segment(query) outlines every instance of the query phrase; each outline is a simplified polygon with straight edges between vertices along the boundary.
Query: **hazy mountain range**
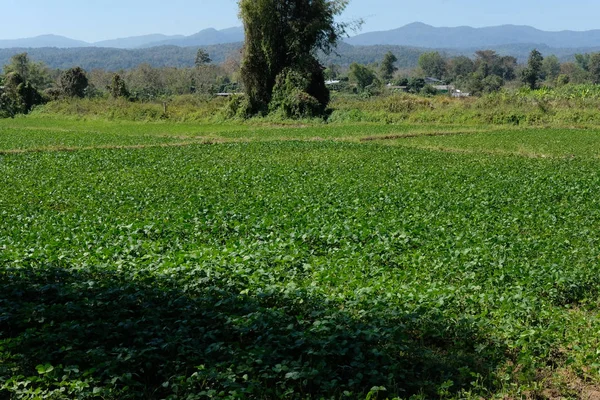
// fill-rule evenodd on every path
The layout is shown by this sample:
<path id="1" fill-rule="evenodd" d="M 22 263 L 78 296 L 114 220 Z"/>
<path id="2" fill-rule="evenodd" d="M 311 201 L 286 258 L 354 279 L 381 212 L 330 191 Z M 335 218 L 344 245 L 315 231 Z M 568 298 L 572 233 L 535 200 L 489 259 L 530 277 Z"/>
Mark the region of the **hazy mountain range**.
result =
<path id="1" fill-rule="evenodd" d="M 524 44 L 542 45 L 553 48 L 583 48 L 600 46 L 600 30 L 580 31 L 566 31 L 554 32 L 544 31 L 528 26 L 507 25 L 481 28 L 463 27 L 435 27 L 417 22 L 392 30 L 387 31 L 363 33 L 345 40 L 348 44 L 365 46 L 376 45 L 391 45 L 427 48 L 463 49 Z M 46 35 L 26 39 L 0 40 L 0 48 L 44 48 L 48 47 L 67 48 L 90 47 L 106 47 L 124 49 L 131 49 L 170 45 L 185 47 L 192 47 L 239 42 L 243 42 L 244 34 L 242 26 L 222 30 L 206 29 L 190 36 L 177 35 L 171 36 L 157 34 L 116 39 L 90 43 L 54 35 Z"/>
<path id="2" fill-rule="evenodd" d="M 513 44 L 537 44 L 555 48 L 579 48 L 600 46 L 600 30 L 580 31 L 564 31 L 554 32 L 544 31 L 528 26 L 507 25 L 479 28 L 465 27 L 439 28 L 421 23 L 413 23 L 397 29 L 386 31 L 364 33 L 348 39 L 347 42 L 354 45 L 378 45 L 382 44 L 421 47 L 454 48 L 480 48 Z"/>
<path id="3" fill-rule="evenodd" d="M 436 50 L 449 57 L 460 55 L 472 56 L 476 50 L 486 49 L 495 50 L 500 54 L 514 56 L 521 62 L 525 62 L 531 50 L 536 47 L 544 56 L 554 54 L 562 61 L 573 61 L 574 54 L 600 51 L 600 30 L 581 32 L 568 31 L 558 32 L 545 32 L 531 27 L 509 25 L 485 28 L 458 27 L 454 28 L 437 28 L 420 23 L 414 23 L 394 30 L 361 34 L 348 39 L 339 45 L 336 53 L 328 55 L 320 54 L 320 60 L 325 64 L 333 63 L 346 66 L 354 62 L 366 64 L 379 62 L 386 52 L 391 51 L 399 58 L 397 66 L 401 68 L 411 68 L 417 65 L 418 58 L 423 52 Z M 88 71 L 94 69 L 117 70 L 134 68 L 143 63 L 158 67 L 181 67 L 193 65 L 196 51 L 200 46 L 208 52 L 215 63 L 223 62 L 229 56 L 239 54 L 244 36 L 243 29 L 238 27 L 222 30 L 206 29 L 190 36 L 177 35 L 171 36 L 157 34 L 116 39 L 93 43 L 89 43 L 53 35 L 46 35 L 28 39 L 0 40 L 0 68 L 8 62 L 13 55 L 26 51 L 34 61 L 42 61 L 52 68 L 64 69 L 79 65 Z"/>
<path id="4" fill-rule="evenodd" d="M 170 36 L 159 34 L 155 34 L 114 39 L 92 43 L 76 40 L 61 36 L 53 35 L 44 35 L 31 38 L 8 40 L 0 40 L 0 49 L 15 48 L 46 48 L 51 47 L 64 48 L 98 47 L 124 49 L 132 49 L 171 45 L 183 47 L 203 46 L 208 45 L 242 42 L 244 38 L 243 28 L 238 27 L 221 30 L 211 28 L 203 30 L 190 36 L 178 35 Z"/>
<path id="5" fill-rule="evenodd" d="M 438 28 L 418 22 L 395 29 L 387 31 L 364 33 L 346 40 L 350 44 L 366 46 L 381 44 L 421 47 L 437 47 L 453 49 L 473 47 L 479 48 L 512 44 L 534 44 L 545 45 L 549 47 L 562 48 L 593 47 L 600 46 L 600 30 L 582 31 L 567 31 L 553 32 L 543 31 L 529 26 L 513 25 L 506 25 L 481 28 L 473 28 L 466 26 L 462 26 L 454 28 Z"/>

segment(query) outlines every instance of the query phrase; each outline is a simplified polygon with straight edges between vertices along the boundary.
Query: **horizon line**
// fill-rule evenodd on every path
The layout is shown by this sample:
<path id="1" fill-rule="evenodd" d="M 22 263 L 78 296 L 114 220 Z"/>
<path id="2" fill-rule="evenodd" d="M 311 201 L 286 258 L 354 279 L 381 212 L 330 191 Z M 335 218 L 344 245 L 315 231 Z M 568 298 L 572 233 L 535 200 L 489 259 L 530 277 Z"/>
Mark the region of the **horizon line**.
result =
<path id="1" fill-rule="evenodd" d="M 0 41 L 12 41 L 34 39 L 49 36 L 54 36 L 93 45 L 99 43 L 109 41 L 121 40 L 154 35 L 189 37 L 207 30 L 223 31 L 231 29 L 243 28 L 243 24 L 220 29 L 212 27 L 203 28 L 195 32 L 188 35 L 181 33 L 168 34 L 157 32 L 135 34 L 130 36 L 115 37 L 111 38 L 94 41 L 90 41 L 79 39 L 64 35 L 53 33 L 46 33 L 32 36 L 13 38 L 0 38 Z M 408 26 L 418 24 L 439 29 L 450 29 L 463 28 L 480 29 L 504 27 L 510 26 L 515 27 L 523 27 L 532 28 L 542 32 L 554 33 L 575 32 L 582 33 L 600 30 L 600 28 L 581 30 L 566 29 L 558 30 L 544 30 L 531 25 L 511 24 L 509 23 L 497 25 L 477 26 L 466 25 L 448 26 L 437 26 L 419 21 L 416 21 L 394 28 L 378 30 L 372 30 L 361 32 L 349 37 L 355 37 L 364 34 L 386 32 L 392 31 L 404 28 Z"/>

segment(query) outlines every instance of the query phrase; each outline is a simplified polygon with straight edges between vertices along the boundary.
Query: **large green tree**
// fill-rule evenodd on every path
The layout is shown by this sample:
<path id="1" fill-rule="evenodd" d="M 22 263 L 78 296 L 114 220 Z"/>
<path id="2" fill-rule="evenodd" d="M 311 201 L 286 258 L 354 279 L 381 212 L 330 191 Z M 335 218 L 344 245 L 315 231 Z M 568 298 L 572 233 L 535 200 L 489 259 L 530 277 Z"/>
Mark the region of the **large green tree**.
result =
<path id="1" fill-rule="evenodd" d="M 543 75 L 546 80 L 554 80 L 560 75 L 561 69 L 561 65 L 559 59 L 555 55 L 551 55 L 544 58 L 542 67 Z"/>
<path id="2" fill-rule="evenodd" d="M 85 91 L 89 84 L 87 76 L 84 70 L 80 67 L 77 67 L 66 70 L 60 75 L 59 82 L 59 86 L 61 91 L 65 96 L 70 97 L 78 97 L 83 98 L 85 95 Z"/>
<path id="3" fill-rule="evenodd" d="M 245 87 L 248 103 L 248 113 L 253 114 L 268 111 L 276 82 L 300 82 L 307 86 L 297 89 L 318 101 L 323 112 L 329 100 L 329 92 L 325 86 L 323 69 L 316 57 L 316 52 L 320 50 L 327 54 L 331 52 L 350 26 L 346 23 L 339 23 L 334 20 L 346 7 L 349 0 L 239 0 L 240 14 L 245 30 L 245 45 L 241 71 L 242 80 Z M 284 76 L 277 78 L 281 74 L 287 75 L 291 73 L 296 76 L 293 80 Z M 298 74 L 302 75 L 304 79 L 297 79 Z"/>
<path id="4" fill-rule="evenodd" d="M 399 59 L 391 52 L 385 53 L 385 55 L 381 63 L 380 68 L 380 76 L 384 81 L 389 82 L 393 78 L 394 74 L 398 69 L 395 64 Z"/>
<path id="5" fill-rule="evenodd" d="M 113 98 L 128 98 L 130 95 L 125 82 L 123 78 L 118 74 L 114 74 L 111 83 L 108 87 L 108 91 Z"/>
<path id="6" fill-rule="evenodd" d="M 476 57 L 475 62 L 475 67 L 477 75 L 483 78 L 493 75 L 501 78 L 504 80 L 512 80 L 516 78 L 515 70 L 517 63 L 517 58 L 510 56 L 501 56 L 492 50 L 480 50 L 475 52 Z"/>
<path id="7" fill-rule="evenodd" d="M 371 85 L 376 82 L 377 78 L 375 72 L 366 66 L 356 63 L 350 64 L 348 75 L 351 81 L 355 83 L 360 90 L 364 90 L 366 87 Z"/>
<path id="8" fill-rule="evenodd" d="M 588 69 L 591 81 L 595 84 L 600 84 L 600 53 L 593 53 L 592 55 L 591 53 L 589 60 Z"/>
<path id="9" fill-rule="evenodd" d="M 422 54 L 419 58 L 418 63 L 420 68 L 422 69 L 426 76 L 441 79 L 445 77 L 447 71 L 447 67 L 446 60 L 441 56 L 439 52 L 427 52 Z"/>
<path id="10" fill-rule="evenodd" d="M 575 57 L 576 63 L 579 67 L 585 71 L 589 71 L 589 66 L 591 55 L 589 54 L 575 54 Z"/>
<path id="11" fill-rule="evenodd" d="M 334 80 L 338 78 L 340 74 L 341 70 L 340 66 L 336 64 L 332 63 L 330 63 L 327 67 L 324 72 L 325 78 L 329 80 Z"/>
<path id="12" fill-rule="evenodd" d="M 475 65 L 473 61 L 469 57 L 463 56 L 459 56 L 452 59 L 448 61 L 448 75 L 451 80 L 455 80 L 461 77 L 466 77 L 473 73 L 475 69 Z"/>
<path id="13" fill-rule="evenodd" d="M 544 59 L 541 53 L 536 49 L 531 51 L 528 61 L 528 65 L 522 72 L 521 80 L 531 89 L 536 89 L 540 80 L 542 79 L 542 73 L 543 63 Z"/>
<path id="14" fill-rule="evenodd" d="M 43 99 L 39 92 L 28 82 L 16 72 L 11 72 L 6 75 L 4 81 L 4 85 L 0 93 L 0 114 L 6 116 L 13 116 L 16 114 L 27 114 L 36 105 L 43 103 Z"/>
<path id="15" fill-rule="evenodd" d="M 207 64 L 211 63 L 212 61 L 209 54 L 203 49 L 199 48 L 197 52 L 195 59 L 195 65 L 197 68 Z"/>
<path id="16" fill-rule="evenodd" d="M 20 53 L 11 57 L 9 64 L 4 66 L 4 73 L 7 75 L 11 73 L 15 73 L 38 90 L 48 89 L 52 84 L 52 80 L 49 69 L 44 63 L 32 61 L 27 53 Z"/>

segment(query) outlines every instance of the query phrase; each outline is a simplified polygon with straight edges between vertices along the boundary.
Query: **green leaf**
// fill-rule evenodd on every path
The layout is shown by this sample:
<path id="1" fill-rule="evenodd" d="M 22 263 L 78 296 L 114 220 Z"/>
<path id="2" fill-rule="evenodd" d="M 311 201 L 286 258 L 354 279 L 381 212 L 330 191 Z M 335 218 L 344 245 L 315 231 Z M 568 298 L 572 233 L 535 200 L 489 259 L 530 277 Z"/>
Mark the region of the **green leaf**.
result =
<path id="1" fill-rule="evenodd" d="M 53 371 L 54 369 L 54 367 L 50 364 L 47 363 L 47 364 L 42 365 L 38 365 L 36 368 L 38 374 L 42 375 L 47 374 Z"/>
<path id="2" fill-rule="evenodd" d="M 301 375 L 299 372 L 290 372 L 286 374 L 285 377 L 287 379 L 297 380 L 300 379 Z"/>

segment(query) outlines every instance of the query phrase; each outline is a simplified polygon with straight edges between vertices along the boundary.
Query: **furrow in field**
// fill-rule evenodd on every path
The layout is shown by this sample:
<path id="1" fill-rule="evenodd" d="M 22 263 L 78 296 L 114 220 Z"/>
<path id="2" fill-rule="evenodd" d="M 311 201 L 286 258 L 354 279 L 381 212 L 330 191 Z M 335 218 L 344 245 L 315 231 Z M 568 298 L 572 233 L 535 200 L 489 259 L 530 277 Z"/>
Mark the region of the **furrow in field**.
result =
<path id="1" fill-rule="evenodd" d="M 124 149 L 134 149 L 157 148 L 178 147 L 182 147 L 201 144 L 210 145 L 214 144 L 225 143 L 225 141 L 221 139 L 205 139 L 201 140 L 170 143 L 148 144 L 126 145 L 109 145 L 87 146 L 55 146 L 20 149 L 14 149 L 0 150 L 0 155 L 5 155 L 31 153 L 50 152 L 70 152 L 90 150 L 101 150 Z"/>
<path id="2" fill-rule="evenodd" d="M 378 136 L 371 136 L 360 138 L 360 142 L 376 141 L 395 140 L 412 138 L 423 137 L 450 136 L 454 136 L 472 134 L 476 134 L 492 132 L 487 130 L 486 131 L 476 130 L 467 130 L 463 131 L 454 131 L 432 132 L 411 132 L 407 133 L 386 135 Z"/>

